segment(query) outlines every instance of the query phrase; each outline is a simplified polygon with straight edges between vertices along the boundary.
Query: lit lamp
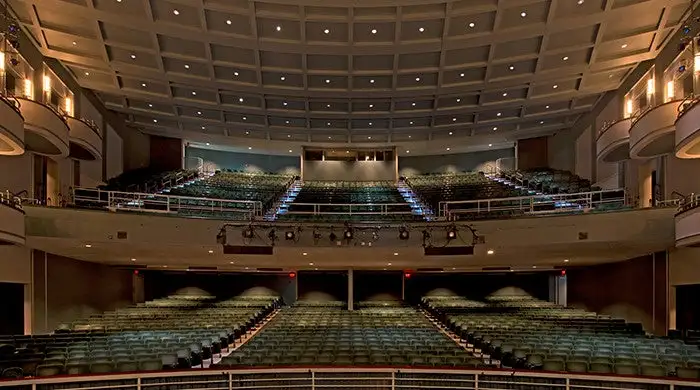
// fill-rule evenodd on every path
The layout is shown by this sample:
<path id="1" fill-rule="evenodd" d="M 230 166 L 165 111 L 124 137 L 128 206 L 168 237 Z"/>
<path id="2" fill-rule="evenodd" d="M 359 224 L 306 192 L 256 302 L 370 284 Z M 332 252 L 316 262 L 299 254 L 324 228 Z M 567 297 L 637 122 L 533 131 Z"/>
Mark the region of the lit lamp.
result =
<path id="1" fill-rule="evenodd" d="M 700 53 L 696 53 L 694 56 L 694 72 L 700 72 Z"/>
<path id="2" fill-rule="evenodd" d="M 44 103 L 48 103 L 50 102 L 51 92 L 51 87 L 52 83 L 51 82 L 51 78 L 48 76 L 44 75 L 43 80 L 43 87 L 44 99 L 45 97 Z"/>
<path id="3" fill-rule="evenodd" d="M 633 103 L 631 99 L 628 99 L 626 102 L 625 106 L 626 116 L 629 117 L 632 115 L 633 109 Z"/>
<path id="4" fill-rule="evenodd" d="M 66 114 L 70 116 L 73 116 L 73 103 L 71 97 L 66 97 L 64 101 L 64 109 Z"/>
<path id="5" fill-rule="evenodd" d="M 669 101 L 673 99 L 674 97 L 674 83 L 673 81 L 669 81 L 667 84 L 667 89 L 666 87 L 667 93 L 667 101 Z"/>
<path id="6" fill-rule="evenodd" d="M 31 79 L 25 79 L 24 82 L 24 96 L 28 99 L 32 100 L 33 98 L 33 85 Z"/>
<path id="7" fill-rule="evenodd" d="M 647 81 L 647 91 L 646 91 L 649 96 L 654 94 L 655 86 L 654 79 L 652 78 Z"/>
<path id="8" fill-rule="evenodd" d="M 4 90 L 5 86 L 5 53 L 1 51 L 0 52 L 0 90 Z"/>

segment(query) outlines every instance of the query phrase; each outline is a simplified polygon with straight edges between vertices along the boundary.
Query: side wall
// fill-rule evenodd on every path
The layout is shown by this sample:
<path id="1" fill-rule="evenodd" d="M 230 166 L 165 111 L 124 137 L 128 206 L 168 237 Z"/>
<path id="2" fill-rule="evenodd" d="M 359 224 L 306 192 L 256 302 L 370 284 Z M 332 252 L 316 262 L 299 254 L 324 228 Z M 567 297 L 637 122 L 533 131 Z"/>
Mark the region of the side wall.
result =
<path id="1" fill-rule="evenodd" d="M 641 323 L 645 331 L 660 335 L 665 335 L 667 330 L 667 270 L 665 253 L 658 253 L 621 262 L 582 267 L 575 267 L 567 270 L 567 283 L 568 287 L 567 296 L 569 306 L 581 308 L 587 310 L 624 319 L 629 322 Z"/>
<path id="2" fill-rule="evenodd" d="M 548 137 L 536 137 L 538 138 L 523 139 L 518 141 L 517 146 L 517 168 L 523 170 L 537 168 L 547 167 L 549 163 L 548 150 Z"/>
<path id="3" fill-rule="evenodd" d="M 549 274 L 544 272 L 530 274 L 524 273 L 487 274 L 481 273 L 477 274 L 431 273 L 418 273 L 405 280 L 405 292 L 406 300 L 413 303 L 418 302 L 423 296 L 436 295 L 457 295 L 479 300 L 492 295 L 522 295 L 531 296 L 543 300 L 549 300 Z"/>
<path id="4" fill-rule="evenodd" d="M 427 156 L 399 156 L 399 175 L 407 177 L 423 174 L 436 173 L 452 173 L 481 171 L 488 172 L 491 168 L 496 166 L 496 160 L 503 158 L 513 158 L 515 154 L 514 148 L 502 149 L 468 153 Z"/>
<path id="5" fill-rule="evenodd" d="M 178 138 L 172 138 L 150 135 L 150 148 L 149 157 L 150 161 L 149 166 L 162 171 L 171 171 L 183 168 L 184 167 L 183 160 L 184 153 L 183 148 L 183 141 Z"/>
<path id="6" fill-rule="evenodd" d="M 396 175 L 396 161 L 355 161 L 351 162 L 341 161 L 304 161 L 303 172 L 303 180 L 349 180 L 356 181 L 395 180 L 399 178 Z"/>
<path id="7" fill-rule="evenodd" d="M 279 156 L 259 154 L 243 153 L 238 153 L 197 148 L 189 146 L 185 148 L 185 158 L 202 158 L 205 169 L 213 171 L 220 169 L 227 169 L 250 172 L 271 172 L 298 175 L 300 174 L 300 158 L 298 155 L 294 156 Z"/>

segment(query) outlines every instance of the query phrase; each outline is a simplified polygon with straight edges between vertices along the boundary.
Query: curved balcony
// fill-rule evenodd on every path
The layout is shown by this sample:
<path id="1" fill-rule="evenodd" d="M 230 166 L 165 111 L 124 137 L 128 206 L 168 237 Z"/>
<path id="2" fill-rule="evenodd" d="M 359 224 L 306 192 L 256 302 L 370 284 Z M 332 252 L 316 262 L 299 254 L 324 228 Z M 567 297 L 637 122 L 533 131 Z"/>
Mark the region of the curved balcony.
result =
<path id="1" fill-rule="evenodd" d="M 675 141 L 674 137 L 675 123 L 678 112 L 678 108 L 681 104 L 682 100 L 676 100 L 653 107 L 649 109 L 633 120 L 630 130 L 630 154 L 632 158 L 645 159 L 660 156 L 674 152 Z"/>
<path id="2" fill-rule="evenodd" d="M 25 120 L 25 142 L 26 150 L 42 155 L 66 157 L 69 153 L 69 128 L 63 116 L 51 107 L 39 102 L 23 98 L 16 98 L 20 103 L 20 111 Z"/>
<path id="3" fill-rule="evenodd" d="M 700 195 L 693 195 L 683 200 L 678 213 L 675 215 L 675 231 L 676 247 L 695 246 L 700 245 Z"/>
<path id="4" fill-rule="evenodd" d="M 676 157 L 685 159 L 700 158 L 700 103 L 700 98 L 696 97 L 692 99 L 687 99 L 683 101 L 679 108 L 678 118 L 675 124 L 676 131 L 675 134 L 675 153 Z"/>
<path id="5" fill-rule="evenodd" d="M 0 95 L 0 126 L 0 155 L 19 155 L 23 154 L 25 150 L 24 137 L 24 120 L 19 108 L 19 102 L 13 98 Z"/>
<path id="6" fill-rule="evenodd" d="M 92 161 L 102 159 L 102 136 L 100 130 L 95 124 L 88 120 L 71 117 L 66 117 L 66 121 L 70 129 L 69 137 L 70 143 L 70 157 L 81 160 Z"/>
<path id="7" fill-rule="evenodd" d="M 597 159 L 604 162 L 613 163 L 623 161 L 630 158 L 630 146 L 629 148 L 630 136 L 629 134 L 632 121 L 631 118 L 627 118 L 606 124 L 603 128 L 596 141 L 597 153 Z"/>
<path id="8" fill-rule="evenodd" d="M 25 214 L 23 210 L 19 199 L 8 192 L 0 192 L 0 243 L 8 243 L 20 245 L 25 245 Z"/>

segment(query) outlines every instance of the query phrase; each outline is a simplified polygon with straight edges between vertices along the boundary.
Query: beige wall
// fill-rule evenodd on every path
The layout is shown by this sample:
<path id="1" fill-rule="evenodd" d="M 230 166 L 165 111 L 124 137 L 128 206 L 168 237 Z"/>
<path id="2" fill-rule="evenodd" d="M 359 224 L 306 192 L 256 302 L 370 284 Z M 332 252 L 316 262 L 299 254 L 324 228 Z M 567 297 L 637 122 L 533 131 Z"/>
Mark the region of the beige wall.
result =
<path id="1" fill-rule="evenodd" d="M 124 171 L 132 170 L 149 166 L 150 162 L 150 136 L 141 132 L 137 129 L 126 126 L 124 131 L 120 133 L 122 139 Z"/>
<path id="2" fill-rule="evenodd" d="M 121 138 L 111 126 L 107 126 L 106 132 L 107 142 L 107 147 L 105 155 L 106 163 L 106 180 L 117 176 L 122 173 L 124 169 L 123 156 L 123 142 Z"/>
<path id="3" fill-rule="evenodd" d="M 586 179 L 591 180 L 593 179 L 593 173 L 595 157 L 594 142 L 594 127 L 589 125 L 575 141 L 575 162 L 574 172 L 579 176 Z"/>
<path id="4" fill-rule="evenodd" d="M 31 194 L 32 179 L 33 175 L 32 166 L 32 160 L 33 156 L 30 152 L 20 156 L 0 156 L 0 191 L 9 191 L 16 194 L 22 191 L 26 191 Z"/>
<path id="5" fill-rule="evenodd" d="M 12 245 L 0 245 L 0 282 L 4 282 L 26 284 L 30 283 L 31 279 L 30 266 L 30 252 L 29 248 Z"/>
<path id="6" fill-rule="evenodd" d="M 679 248 L 669 251 L 669 268 L 668 272 L 669 276 L 669 329 L 676 329 L 676 310 L 675 287 L 680 285 L 695 284 L 700 284 L 700 248 Z"/>
<path id="7" fill-rule="evenodd" d="M 700 172 L 700 159 L 679 159 L 670 155 L 665 158 L 665 175 L 666 181 L 664 190 L 664 195 L 666 199 L 674 198 L 673 193 L 675 191 L 686 196 L 692 193 L 700 194 L 700 180 L 697 179 Z"/>
<path id="8" fill-rule="evenodd" d="M 547 154 L 549 167 L 551 168 L 574 172 L 576 168 L 576 158 L 577 156 L 575 147 L 577 138 L 573 132 L 569 131 L 561 131 L 549 137 L 547 143 L 548 150 Z"/>

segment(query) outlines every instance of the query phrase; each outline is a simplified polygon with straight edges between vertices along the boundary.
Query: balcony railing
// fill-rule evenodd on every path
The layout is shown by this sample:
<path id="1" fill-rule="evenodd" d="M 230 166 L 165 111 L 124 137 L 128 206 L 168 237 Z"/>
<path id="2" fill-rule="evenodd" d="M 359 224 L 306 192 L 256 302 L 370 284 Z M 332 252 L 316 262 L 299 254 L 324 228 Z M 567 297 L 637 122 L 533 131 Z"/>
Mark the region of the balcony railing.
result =
<path id="1" fill-rule="evenodd" d="M 338 368 L 288 368 L 228 370 L 224 369 L 202 369 L 182 371 L 127 373 L 110 375 L 66 376 L 0 381 L 0 389 L 132 389 L 136 390 L 159 389 L 249 389 L 302 389 L 306 390 L 327 389 L 378 389 L 385 390 L 408 389 L 412 390 L 427 389 L 504 389 L 511 390 L 520 389 L 561 390 L 580 389 L 604 389 L 608 390 L 641 389 L 671 390 L 676 389 L 699 389 L 700 385 L 698 380 L 675 378 L 641 377 L 604 374 L 582 374 L 549 372 L 484 369 L 465 370 L 452 368 L 433 369 L 403 368 Z"/>
<path id="2" fill-rule="evenodd" d="M 444 201 L 439 203 L 439 215 L 450 220 L 457 219 L 473 219 L 501 215 L 525 215 L 550 214 L 593 210 L 594 209 L 620 208 L 626 205 L 625 189 L 615 189 L 569 194 L 539 195 L 516 197 L 460 201 Z"/>
<path id="3" fill-rule="evenodd" d="M 693 193 L 686 197 L 678 200 L 678 214 L 700 207 L 700 194 L 695 194 Z"/>
<path id="4" fill-rule="evenodd" d="M 207 198 L 176 196 L 160 194 L 111 191 L 80 187 L 72 189 L 72 203 L 78 207 L 99 208 L 105 208 L 116 211 L 131 211 L 174 214 L 189 216 L 228 219 L 252 219 L 262 215 L 263 211 L 261 201 L 237 200 L 230 200 Z"/>
<path id="5" fill-rule="evenodd" d="M 680 118 L 692 108 L 699 103 L 700 103 L 700 96 L 689 96 L 684 99 L 681 103 L 678 108 L 678 112 L 677 119 L 679 119 Z"/>
<path id="6" fill-rule="evenodd" d="M 292 203 L 291 206 L 295 209 L 284 212 L 284 214 L 291 215 L 365 215 L 370 216 L 375 215 L 411 215 L 412 212 L 408 203 L 363 203 L 359 204 L 341 203 Z"/>
<path id="7" fill-rule="evenodd" d="M 8 105 L 17 112 L 21 117 L 21 113 L 20 109 L 21 105 L 19 101 L 15 98 L 13 96 L 4 94 L 5 93 L 0 92 L 0 100 Z"/>
<path id="8" fill-rule="evenodd" d="M 0 192 L 0 204 L 22 211 L 22 202 L 21 198 L 14 195 L 8 191 Z"/>

